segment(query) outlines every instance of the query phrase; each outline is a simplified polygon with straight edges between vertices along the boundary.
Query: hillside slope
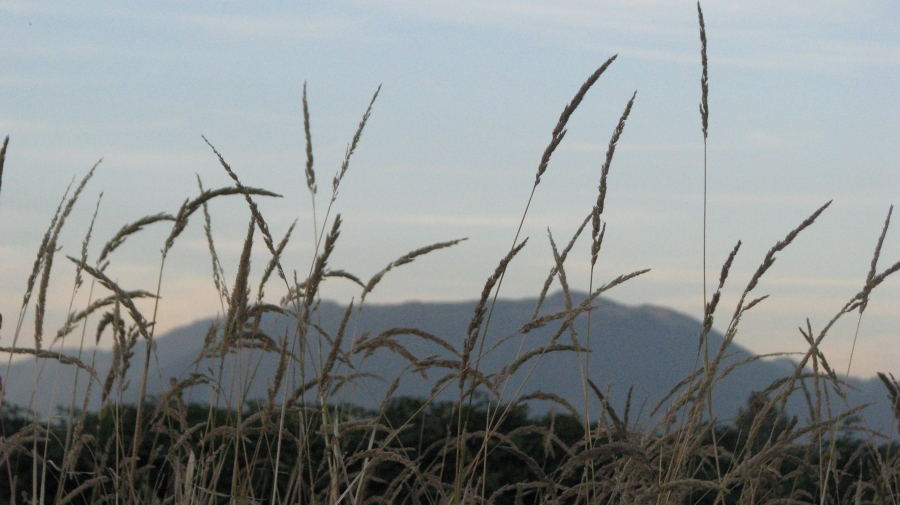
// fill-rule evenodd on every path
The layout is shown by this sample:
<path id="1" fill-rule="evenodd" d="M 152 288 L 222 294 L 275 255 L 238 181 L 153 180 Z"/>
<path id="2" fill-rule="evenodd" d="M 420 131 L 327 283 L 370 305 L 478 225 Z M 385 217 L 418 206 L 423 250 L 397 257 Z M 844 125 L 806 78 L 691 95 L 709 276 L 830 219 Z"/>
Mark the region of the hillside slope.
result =
<path id="1" fill-rule="evenodd" d="M 600 298 L 591 317 L 590 378 L 610 396 L 613 407 L 622 411 L 632 386 L 631 418 L 646 421 L 650 411 L 668 391 L 695 368 L 700 322 L 668 309 L 646 305 L 631 307 Z M 234 392 L 241 390 L 250 399 L 264 397 L 277 367 L 276 355 L 246 350 L 223 363 L 206 359 L 195 362 L 212 320 L 208 318 L 157 337 L 157 352 L 153 358 L 147 394 L 160 396 L 171 377 L 182 378 L 195 371 L 217 379 L 223 387 L 219 402 L 235 401 Z M 475 307 L 475 301 L 452 303 L 410 303 L 367 306 L 351 315 L 342 349 L 347 350 L 354 339 L 373 337 L 390 328 L 419 328 L 443 339 L 456 349 L 460 349 Z M 436 381 L 447 371 L 431 369 L 423 379 L 401 356 L 382 348 L 363 360 L 359 354 L 350 358 L 359 372 L 381 376 L 384 380 L 367 378 L 345 388 L 336 397 L 367 407 L 377 407 L 392 381 L 401 377 L 395 395 L 428 397 Z M 490 373 L 512 362 L 519 353 L 546 343 L 559 324 L 552 324 L 523 336 L 516 331 L 531 318 L 537 299 L 499 300 L 492 316 L 480 371 Z M 550 353 L 522 367 L 505 389 L 505 400 L 540 390 L 559 395 L 580 411 L 584 409 L 582 366 L 573 352 Z M 715 387 L 713 412 L 722 419 L 734 417 L 752 392 L 762 390 L 794 368 L 790 359 L 756 361 L 737 368 Z M 47 414 L 55 405 L 71 403 L 76 368 L 38 359 L 43 370 L 34 403 L 35 409 Z M 892 421 L 883 386 L 876 380 L 851 380 L 850 405 L 872 403 L 865 416 L 871 428 L 890 430 Z M 28 360 L 13 365 L 5 377 L 7 401 L 20 405 L 30 405 L 34 384 L 35 361 Z M 334 335 L 346 308 L 323 300 L 312 320 L 328 334 Z M 395 338 L 418 359 L 435 355 L 449 360 L 451 353 L 438 345 L 409 335 Z M 123 393 L 124 401 L 136 401 L 146 344 L 138 342 L 129 372 L 130 385 Z M 265 317 L 260 329 L 275 339 L 289 331 L 286 318 Z M 100 378 L 104 378 L 112 363 L 111 352 L 98 351 L 93 359 Z M 562 292 L 547 298 L 541 313 L 546 314 L 564 309 Z M 202 385 L 188 392 L 187 400 L 208 402 L 212 397 L 212 390 Z M 804 417 L 806 410 L 802 392 L 797 392 L 790 405 L 791 412 Z M 752 358 L 752 354 L 735 344 L 730 350 L 729 363 Z M 583 345 L 587 331 L 587 316 L 580 316 L 574 326 Z M 455 383 L 437 395 L 442 399 L 452 399 L 460 394 Z M 548 401 L 530 401 L 531 412 L 545 412 L 551 407 Z M 76 406 L 80 408 L 86 383 L 83 371 L 78 382 Z M 100 384 L 93 385 L 89 409 L 98 408 Z M 712 333 L 709 344 L 714 353 L 722 341 L 722 334 Z M 588 405 L 594 418 L 600 404 L 591 393 Z M 293 384 L 300 384 L 300 366 L 293 367 Z M 318 356 L 317 339 L 311 339 L 309 351 Z M 571 344 L 571 336 L 565 332 L 558 343 Z M 315 364 L 307 363 L 307 379 L 312 376 Z"/>

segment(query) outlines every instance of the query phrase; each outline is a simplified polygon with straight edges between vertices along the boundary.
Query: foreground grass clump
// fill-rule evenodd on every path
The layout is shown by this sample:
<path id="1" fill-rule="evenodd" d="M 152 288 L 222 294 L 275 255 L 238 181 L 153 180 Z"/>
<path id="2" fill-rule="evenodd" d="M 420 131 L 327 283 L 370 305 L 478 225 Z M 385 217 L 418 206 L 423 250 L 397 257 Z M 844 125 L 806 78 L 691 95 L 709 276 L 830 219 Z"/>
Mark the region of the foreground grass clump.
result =
<path id="1" fill-rule="evenodd" d="M 423 475 L 447 487 L 456 479 L 450 470 L 442 468 L 444 460 L 456 457 L 445 441 L 460 435 L 455 429 L 456 406 L 451 402 L 427 402 L 422 399 L 399 397 L 391 399 L 381 411 L 347 408 L 339 421 L 346 428 L 341 445 L 346 471 L 358 473 L 371 452 L 366 430 L 352 428 L 354 419 L 377 419 L 386 426 L 407 425 L 398 436 L 386 443 L 387 432 L 377 435 L 375 444 L 383 450 L 382 461 L 371 468 L 366 485 L 368 494 L 388 503 L 410 503 L 427 501 L 419 481 Z M 572 457 L 583 450 L 584 427 L 580 418 L 569 414 L 547 414 L 540 418 L 527 417 L 527 409 L 519 406 L 495 429 L 483 489 L 490 503 L 533 502 L 524 489 L 548 486 L 571 488 L 579 484 L 582 467 Z M 97 457 L 107 462 L 110 474 L 122 470 L 116 460 L 116 447 L 102 441 L 115 439 L 117 430 L 123 434 L 122 443 L 131 444 L 137 431 L 142 433 L 138 456 L 148 463 L 146 483 L 155 482 L 154 489 L 143 488 L 144 499 L 172 502 L 173 490 L 186 489 L 182 473 L 191 469 L 174 466 L 167 456 L 180 444 L 199 445 L 202 437 L 148 422 L 136 429 L 136 407 L 126 405 L 115 419 L 88 412 L 85 417 L 81 436 L 86 443 L 71 464 L 74 472 L 62 481 L 57 465 L 51 465 L 45 477 L 47 494 L 70 496 L 90 483 Z M 195 466 L 193 472 L 216 471 L 215 488 L 204 490 L 224 503 L 234 486 L 248 489 L 258 496 L 266 496 L 276 483 L 265 468 L 273 464 L 275 456 L 266 444 L 261 421 L 247 423 L 242 444 L 255 449 L 257 459 L 267 463 L 249 471 L 234 471 L 235 447 L 228 443 L 228 432 L 238 413 L 224 409 L 209 409 L 207 405 L 189 404 L 178 414 L 190 427 L 210 423 L 221 439 L 221 464 L 211 467 Z M 895 442 L 878 445 L 842 433 L 834 444 L 841 456 L 834 466 L 835 497 L 859 497 L 866 502 L 882 502 L 885 497 L 878 489 L 880 462 L 900 448 Z M 291 494 L 291 485 L 307 488 L 315 495 L 327 494 L 330 484 L 325 463 L 327 447 L 317 405 L 307 405 L 307 412 L 314 421 L 301 431 L 301 416 L 287 416 L 284 428 L 292 433 L 304 433 L 309 452 L 304 463 L 296 450 L 283 451 L 278 462 L 286 468 L 308 465 L 311 470 L 301 482 L 281 481 L 278 491 L 284 496 Z M 715 427 L 721 453 L 719 464 L 729 465 L 729 455 L 744 453 L 752 457 L 764 453 L 766 440 L 780 437 L 791 422 L 782 415 L 772 415 L 762 428 L 763 436 L 751 441 L 746 436 L 762 403 L 751 403 L 732 425 Z M 755 482 L 761 496 L 816 495 L 818 488 L 817 480 L 808 476 L 791 481 L 772 478 Z M 698 457 L 697 489 L 684 496 L 689 503 L 714 503 L 716 496 L 707 489 L 716 486 L 713 458 Z M 44 435 L 38 451 L 57 464 L 65 459 L 66 424 L 41 425 Z M 477 452 L 482 439 L 479 427 L 488 421 L 487 403 L 481 400 L 466 412 L 475 428 L 465 433 L 465 452 Z M 806 453 L 819 451 L 813 445 L 798 445 L 785 451 L 778 469 L 782 474 L 805 474 L 800 462 Z M 13 437 L 31 423 L 24 411 L 6 408 L 2 416 L 3 436 Z M 26 452 L 13 459 L 12 480 L 26 488 L 31 487 L 33 455 Z M 624 438 L 613 435 L 594 442 L 610 449 L 606 458 L 621 465 L 630 457 L 621 447 Z M 744 489 L 738 486 L 722 496 L 725 503 L 737 503 Z M 207 502 L 188 490 L 180 502 Z M 0 493 L 11 496 L 10 480 L 0 481 Z M 97 498 L 83 495 L 73 499 L 71 503 L 93 503 Z M 157 411 L 161 405 L 150 402 L 145 408 Z M 259 412 L 248 409 L 244 415 L 250 418 Z"/>
<path id="2" fill-rule="evenodd" d="M 45 333 L 48 288 L 60 232 L 94 169 L 63 199 L 43 239 L 17 317 L 6 326 L 14 335 L 1 352 L 32 355 L 38 371 L 48 359 L 73 367 L 103 401 L 98 412 L 87 412 L 87 398 L 63 397 L 61 414 L 48 420 L 2 402 L 0 499 L 9 503 L 161 503 L 184 504 L 241 503 L 441 503 L 883 503 L 900 501 L 900 449 L 887 434 L 873 433 L 850 421 L 862 410 L 844 406 L 843 384 L 818 347 L 839 318 L 865 309 L 872 291 L 900 268 L 899 262 L 879 272 L 878 261 L 891 214 L 877 243 L 868 278 L 819 333 L 804 331 L 810 347 L 791 373 L 750 398 L 746 409 L 732 421 L 712 417 L 713 389 L 736 367 L 725 360 L 744 314 L 765 298 L 753 292 L 776 257 L 830 205 L 820 206 L 767 252 L 724 325 L 724 343 L 716 350 L 707 341 L 739 242 L 723 265 L 716 290 L 707 298 L 696 367 L 646 419 L 635 419 L 612 408 L 591 375 L 587 357 L 591 344 L 591 307 L 600 295 L 648 270 L 623 274 L 596 287 L 593 273 L 605 235 L 604 205 L 611 162 L 637 95 L 630 97 L 613 132 L 599 178 L 598 195 L 575 234 L 561 247 L 549 237 L 554 260 L 532 316 L 512 335 L 492 335 L 491 320 L 507 268 L 526 244 L 517 229 L 510 247 L 486 282 L 464 335 L 436 335 L 414 328 L 398 328 L 375 335 L 358 335 L 349 328 L 384 275 L 429 253 L 454 246 L 464 238 L 428 245 L 399 257 L 369 279 L 328 267 L 343 223 L 332 209 L 377 97 L 377 90 L 349 145 L 320 222 L 308 109 L 304 92 L 304 122 L 307 141 L 306 179 L 317 232 L 311 263 L 287 268 L 281 258 L 294 226 L 278 238 L 271 231 L 256 202 L 275 193 L 245 186 L 223 156 L 206 141 L 235 185 L 212 190 L 203 188 L 173 213 L 155 214 L 125 225 L 92 256 L 90 230 L 78 257 L 67 257 L 77 267 L 71 298 L 88 289 L 88 304 L 72 308 L 51 342 Z M 186 370 L 159 399 L 147 396 L 147 381 L 154 373 L 156 312 L 167 256 L 198 210 L 203 212 L 215 287 L 222 301 L 223 318 L 211 328 L 196 362 L 212 361 L 215 367 Z M 361 410 L 344 393 L 368 379 L 358 371 L 373 352 L 394 352 L 433 379 L 433 393 L 453 391 L 455 402 L 393 397 L 400 377 L 384 374 L 390 386 L 379 410 Z M 118 247 L 151 224 L 172 227 L 162 246 L 157 285 L 147 291 L 117 284 L 110 261 Z M 521 397 L 513 377 L 519 370 L 532 370 L 546 353 L 566 353 L 582 371 L 582 410 L 545 391 Z M 249 210 L 246 237 L 233 282 L 227 282 L 216 249 L 207 202 L 227 195 L 243 198 Z M 347 305 L 340 328 L 328 333 L 316 323 L 324 284 L 337 276 L 359 285 L 358 301 Z M 616 58 L 612 57 L 590 75 L 563 111 L 540 160 L 521 222 L 580 102 Z M 275 355 L 280 363 L 264 399 L 247 399 L 240 386 L 252 378 L 259 353 Z M 587 298 L 573 300 L 565 267 L 569 254 L 588 254 L 592 265 Z M 522 344 L 517 358 L 496 370 L 481 364 L 498 340 Z M 706 36 L 701 12 L 702 75 L 701 115 L 704 144 L 709 124 Z M 111 339 L 116 358 L 110 370 L 98 370 L 93 366 L 91 340 Z M 444 348 L 443 355 L 415 356 L 400 343 L 399 335 L 423 339 Z M 527 403 L 536 400 L 553 402 L 562 413 L 535 420 L 527 416 Z M 265 270 L 255 278 L 250 271 L 252 245 L 261 238 L 268 252 Z M 542 311 L 543 300 L 556 282 L 567 300 L 563 311 Z M 805 395 L 809 409 L 803 418 L 786 416 L 785 405 L 792 395 Z M 260 324 L 264 315 L 288 322 L 289 332 L 267 335 Z M 542 345 L 525 347 L 525 336 L 541 326 L 556 329 Z M 882 377 L 899 419 L 900 384 L 886 375 Z M 188 393 L 198 385 L 212 386 L 204 404 L 192 403 Z M 26 346 L 23 322 L 33 309 L 34 337 Z M 590 223 L 590 247 L 582 251 L 574 247 Z M 79 339 L 76 355 L 58 351 L 66 340 Z M 134 406 L 123 403 L 125 391 L 140 391 Z M 573 322 L 587 317 L 588 332 L 580 336 Z M 125 378 L 129 368 L 142 372 L 135 384 Z M 596 396 L 603 408 L 592 412 L 587 401 Z M 147 348 L 144 360 L 133 360 L 138 345 Z M 0 181 L 7 145 L 0 152 Z M 238 381 L 224 381 L 227 372 Z"/>

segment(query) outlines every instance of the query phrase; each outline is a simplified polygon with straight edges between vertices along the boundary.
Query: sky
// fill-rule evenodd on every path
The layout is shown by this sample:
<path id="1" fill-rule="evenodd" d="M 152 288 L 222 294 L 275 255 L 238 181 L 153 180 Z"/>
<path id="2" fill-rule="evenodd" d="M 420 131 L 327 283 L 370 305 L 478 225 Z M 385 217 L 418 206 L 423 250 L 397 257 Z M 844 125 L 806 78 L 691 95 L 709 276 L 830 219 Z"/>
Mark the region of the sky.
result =
<path id="1" fill-rule="evenodd" d="M 538 163 L 560 114 L 585 79 L 609 57 L 618 55 L 573 115 L 531 203 L 520 235 L 531 240 L 509 266 L 500 297 L 535 297 L 553 263 L 548 228 L 559 245 L 567 242 L 596 200 L 599 177 L 611 135 L 632 93 L 637 97 L 611 165 L 605 212 L 606 236 L 593 277 L 594 287 L 632 270 L 652 269 L 607 294 L 621 303 L 662 305 L 699 318 L 703 308 L 703 139 L 700 123 L 700 44 L 695 3 L 677 1 L 519 1 L 141 2 L 0 2 L 0 134 L 11 136 L 0 196 L 0 346 L 12 344 L 25 288 L 41 240 L 67 187 L 103 159 L 65 224 L 49 287 L 47 327 L 59 328 L 68 310 L 80 310 L 91 296 L 89 282 L 73 295 L 74 269 L 64 255 L 78 255 L 96 207 L 97 215 L 88 247 L 90 263 L 117 229 L 146 215 L 176 211 L 183 201 L 198 194 L 197 177 L 208 188 L 233 184 L 201 136 L 208 138 L 246 185 L 277 191 L 283 198 L 259 199 L 260 208 L 277 241 L 296 219 L 298 225 L 284 256 L 285 268 L 304 278 L 314 256 L 314 224 L 322 227 L 334 175 L 377 87 L 382 86 L 325 226 L 339 213 L 344 223 L 330 265 L 367 279 L 399 256 L 430 243 L 468 237 L 467 241 L 390 271 L 365 303 L 475 299 L 512 243 L 530 195 Z M 798 328 L 809 323 L 816 332 L 862 288 L 886 215 L 900 188 L 900 31 L 900 6 L 888 0 L 756 2 L 722 0 L 703 3 L 709 46 L 707 285 L 713 291 L 722 263 L 739 239 L 743 244 L 724 288 L 716 328 L 724 330 L 738 297 L 768 250 L 823 203 L 834 203 L 782 253 L 752 294 L 771 296 L 744 316 L 736 342 L 758 353 L 799 352 L 807 348 Z M 900 374 L 900 279 L 891 278 L 876 290 L 864 315 L 847 315 L 823 341 L 823 351 L 837 370 L 867 377 L 878 371 Z M 202 214 L 196 215 L 173 247 L 162 272 L 156 333 L 223 312 L 215 291 Z M 157 224 L 132 237 L 113 255 L 108 274 L 126 288 L 155 291 L 168 224 Z M 230 285 L 233 280 L 250 213 L 240 197 L 225 197 L 210 203 L 213 236 Z M 578 241 L 566 264 L 570 287 L 584 291 L 591 285 L 588 236 Z M 315 216 L 306 184 L 302 92 L 306 82 L 316 176 Z M 322 297 L 346 301 L 360 294 L 355 285 L 337 278 L 323 285 Z M 885 241 L 878 270 L 900 260 L 900 232 L 891 229 Z M 19 345 L 30 344 L 35 312 L 30 306 L 23 317 Z M 256 283 L 269 256 L 257 239 L 253 272 Z M 265 291 L 273 302 L 284 292 L 283 283 L 271 282 Z"/>

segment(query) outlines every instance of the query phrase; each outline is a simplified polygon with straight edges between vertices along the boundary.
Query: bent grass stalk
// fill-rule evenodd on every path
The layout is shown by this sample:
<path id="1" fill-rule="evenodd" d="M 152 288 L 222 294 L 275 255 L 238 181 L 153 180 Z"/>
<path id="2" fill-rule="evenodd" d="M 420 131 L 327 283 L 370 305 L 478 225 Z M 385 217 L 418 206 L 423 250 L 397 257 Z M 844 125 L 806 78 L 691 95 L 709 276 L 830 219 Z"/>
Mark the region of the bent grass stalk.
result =
<path id="1" fill-rule="evenodd" d="M 552 155 L 560 144 L 567 133 L 566 126 L 571 116 L 581 103 L 587 93 L 618 56 L 614 55 L 598 68 L 582 85 L 560 115 L 559 119 L 551 134 L 551 139 L 544 151 L 537 169 L 533 185 L 510 249 L 510 255 L 517 248 L 517 244 L 535 193 L 536 189 L 548 167 Z M 481 357 L 493 314 L 505 274 L 505 267 L 496 281 L 496 288 L 487 316 L 481 335 L 478 354 L 479 358 L 476 362 L 475 373 L 477 377 Z M 463 433 L 468 427 L 468 416 L 465 422 L 457 429 Z M 473 397 L 469 396 L 468 409 L 471 410 Z M 459 499 L 459 490 L 456 489 L 455 499 Z M 457 470 L 461 468 L 461 462 L 457 461 Z M 457 458 L 461 456 L 461 451 L 457 450 Z M 463 387 L 461 383 L 460 388 L 461 392 Z M 463 381 L 464 376 L 459 380 Z"/>
<path id="2" fill-rule="evenodd" d="M 92 172 L 62 198 L 39 248 L 10 346 L 0 350 L 12 354 L 34 355 L 36 386 L 48 359 L 84 372 L 89 382 L 82 412 L 77 413 L 75 389 L 59 435 L 34 412 L 18 432 L 0 439 L 0 455 L 13 495 L 32 502 L 83 503 L 267 503 L 726 503 L 807 502 L 889 501 L 896 498 L 900 462 L 890 446 L 866 459 L 861 445 L 846 465 L 835 455 L 844 421 L 860 410 L 842 404 L 835 415 L 833 389 L 845 403 L 844 388 L 819 346 L 841 316 L 865 309 L 874 290 L 900 269 L 900 261 L 879 272 L 877 266 L 889 224 L 889 211 L 863 286 L 817 334 L 810 321 L 801 331 L 809 347 L 792 372 L 752 397 L 734 432 L 713 417 L 713 390 L 721 380 L 759 357 L 736 363 L 726 358 L 743 316 L 767 296 L 750 297 L 779 254 L 829 206 L 824 204 L 768 251 L 741 294 L 717 351 L 708 350 L 713 323 L 740 241 L 724 262 L 716 291 L 706 299 L 706 142 L 708 131 L 708 82 L 705 27 L 699 4 L 703 66 L 701 112 L 704 141 L 704 311 L 698 352 L 705 364 L 673 387 L 648 417 L 632 417 L 630 391 L 624 411 L 614 404 L 590 373 L 592 304 L 606 291 L 647 271 L 639 269 L 594 288 L 594 271 L 605 233 L 603 214 L 609 167 L 635 98 L 630 99 L 609 142 L 596 203 L 562 250 L 548 232 L 553 260 L 533 314 L 511 335 L 491 336 L 491 321 L 508 267 L 527 242 L 519 239 L 538 185 L 566 132 L 567 121 L 615 56 L 590 75 L 561 114 L 543 154 L 512 245 L 485 284 L 463 341 L 415 328 L 397 327 L 367 335 L 360 321 L 364 303 L 386 274 L 429 253 L 455 246 L 464 238 L 413 249 L 363 281 L 357 275 L 329 267 L 341 230 L 341 215 L 330 218 L 339 190 L 381 87 L 375 92 L 333 180 L 331 198 L 322 223 L 318 223 L 309 108 L 303 87 L 303 118 L 306 147 L 305 182 L 312 201 L 314 249 L 305 278 L 289 277 L 283 255 L 295 225 L 276 243 L 255 199 L 279 195 L 245 186 L 221 154 L 207 141 L 234 186 L 213 191 L 202 188 L 173 214 L 157 213 L 123 226 L 89 263 L 89 243 L 96 210 L 78 258 L 69 257 L 77 270 L 65 320 L 52 343 L 45 343 L 51 274 L 61 229 Z M 195 211 L 204 210 L 204 231 L 224 323 L 212 328 L 187 377 L 173 378 L 161 398 L 149 400 L 151 364 L 161 382 L 163 378 L 155 337 L 167 257 Z M 120 285 L 112 263 L 113 253 L 128 239 L 153 223 L 173 222 L 162 249 L 155 290 L 150 293 Z M 225 285 L 225 271 L 216 251 L 207 201 L 226 195 L 243 195 L 251 216 L 231 287 Z M 581 413 L 561 396 L 541 390 L 522 395 L 545 354 L 569 355 L 578 363 L 585 410 Z M 365 363 L 375 353 L 394 353 L 409 364 L 392 380 L 379 409 L 367 413 L 352 405 L 358 387 L 371 393 Z M 575 301 L 565 266 L 570 252 L 589 221 L 592 225 L 588 290 L 584 299 Z M 333 332 L 320 306 L 327 279 L 348 279 L 361 289 Z M 94 366 L 81 361 L 88 325 L 96 324 L 97 340 L 111 331 L 114 359 L 104 381 Z M 436 373 L 430 395 L 394 417 L 397 386 L 406 374 Z M 569 414 L 552 414 L 547 422 L 509 428 L 521 415 L 520 406 L 545 401 Z M 278 359 L 265 399 L 253 401 L 248 394 L 265 355 Z M 808 423 L 784 418 L 789 396 L 804 390 L 811 414 Z M 32 349 L 17 346 L 35 287 L 35 341 Z M 210 403 L 198 418 L 183 395 L 201 385 L 209 387 Z M 260 272 L 250 271 L 252 248 L 257 228 L 270 255 Z M 483 359 L 519 338 L 514 359 L 492 370 Z M 561 285 L 565 308 L 547 314 L 540 310 L 554 281 Z M 71 312 L 82 274 L 92 277 L 87 301 L 80 313 Z M 282 279 L 285 292 L 278 303 L 267 302 L 266 284 L 273 272 Z M 82 334 L 78 354 L 72 357 L 56 347 L 77 329 Z M 409 337 L 437 347 L 442 354 L 419 356 L 404 342 Z M 87 413 L 93 383 L 101 384 L 101 413 Z M 510 480 L 496 470 L 509 457 L 524 477 Z M 122 403 L 133 375 L 139 377 L 137 406 Z M 458 399 L 443 405 L 436 398 L 451 386 L 459 387 Z M 526 348 L 525 336 L 546 330 L 548 341 Z M 880 375 L 893 401 L 900 397 L 897 381 Z M 583 317 L 588 329 L 582 347 L 575 324 Z M 269 331 L 268 321 L 286 322 L 280 337 Z M 11 461 L 31 467 L 18 482 Z M 590 411 L 589 393 L 601 402 L 598 416 Z M 137 360 L 134 348 L 143 338 L 146 354 Z M 578 428 L 571 439 L 559 427 L 565 423 Z M 8 139 L 0 150 L 1 183 Z M 101 425 L 109 430 L 103 442 L 97 438 Z M 55 461 L 55 442 L 62 448 L 62 460 Z M 112 294 L 95 295 L 95 286 Z M 864 475 L 865 464 L 877 470 Z M 137 374 L 128 373 L 134 359 Z M 103 312 L 96 323 L 89 316 Z"/>

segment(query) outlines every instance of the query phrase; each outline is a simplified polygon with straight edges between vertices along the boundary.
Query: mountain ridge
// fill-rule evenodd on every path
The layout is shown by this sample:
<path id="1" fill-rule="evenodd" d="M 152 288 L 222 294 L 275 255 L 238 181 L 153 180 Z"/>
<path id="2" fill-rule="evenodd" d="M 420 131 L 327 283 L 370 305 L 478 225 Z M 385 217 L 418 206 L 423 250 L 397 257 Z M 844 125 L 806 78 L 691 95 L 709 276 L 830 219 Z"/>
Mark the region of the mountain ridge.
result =
<path id="1" fill-rule="evenodd" d="M 697 320 L 671 309 L 647 304 L 630 306 L 599 297 L 592 312 L 590 376 L 601 390 L 605 390 L 614 408 L 621 411 L 630 402 L 638 418 L 647 421 L 648 411 L 676 384 L 691 372 L 697 362 L 698 339 L 702 326 Z M 476 301 L 438 302 L 409 301 L 397 304 L 367 304 L 350 318 L 345 346 L 365 336 L 373 337 L 391 328 L 418 328 L 445 340 L 452 347 L 460 349 L 473 313 Z M 213 318 L 207 318 L 172 330 L 156 339 L 156 351 L 148 383 L 148 395 L 158 396 L 168 388 L 169 377 L 184 378 L 190 372 L 206 374 L 224 384 L 239 384 L 244 378 L 232 357 L 219 378 L 217 366 L 208 360 L 195 361 Z M 537 298 L 497 299 L 484 349 L 493 349 L 478 366 L 486 374 L 512 362 L 521 350 L 542 345 L 556 327 L 542 327 L 523 336 L 516 331 L 531 319 Z M 391 375 L 383 381 L 368 380 L 339 397 L 368 408 L 377 408 L 393 380 L 400 378 L 395 395 L 426 397 L 441 374 L 429 369 L 426 382 L 402 356 L 379 349 L 356 364 L 359 372 Z M 542 390 L 559 396 L 579 411 L 585 410 L 584 388 L 575 354 L 558 352 L 543 355 L 532 370 L 528 364 L 516 374 L 507 394 L 520 390 L 518 397 Z M 790 373 L 796 365 L 789 359 L 757 360 L 738 368 L 714 389 L 714 413 L 720 420 L 735 417 L 753 391 L 763 390 L 773 381 Z M 883 387 L 877 379 L 865 380 L 850 378 L 849 405 L 876 403 L 865 411 L 870 427 L 881 430 L 892 429 L 894 423 Z M 47 414 L 58 404 L 71 403 L 71 389 L 53 398 L 52 379 L 57 378 L 58 384 L 76 384 L 73 367 L 61 367 L 54 361 L 41 359 L 46 364 L 38 388 L 36 411 Z M 33 390 L 35 361 L 14 363 L 6 375 L 6 402 L 27 406 Z M 247 351 L 241 359 L 252 358 L 257 375 L 243 384 L 246 398 L 264 398 L 278 360 L 257 351 Z M 335 334 L 346 307 L 325 299 L 317 303 L 313 318 L 324 332 Z M 394 340 L 419 359 L 432 355 L 444 356 L 449 352 L 435 343 L 398 334 Z M 123 402 L 136 401 L 145 344 L 138 341 L 128 378 L 132 383 L 123 396 Z M 268 316 L 263 318 L 259 329 L 276 339 L 289 329 L 285 319 Z M 566 307 L 562 292 L 548 295 L 540 315 L 561 311 Z M 93 359 L 100 378 L 104 378 L 112 362 L 112 352 L 98 350 Z M 731 346 L 728 363 L 753 359 L 751 352 L 736 344 Z M 791 414 L 803 415 L 806 408 L 802 392 L 793 395 L 788 407 Z M 190 400 L 207 401 L 213 398 L 211 389 L 200 386 L 187 393 Z M 586 315 L 582 315 L 572 324 L 583 346 L 586 333 Z M 454 385 L 436 396 L 442 401 L 458 397 L 458 387 Z M 717 350 L 724 337 L 714 330 L 709 336 L 710 350 Z M 81 407 L 85 388 L 83 373 L 76 390 L 76 407 Z M 94 385 L 88 409 L 99 408 L 98 385 Z M 552 407 L 545 402 L 530 402 L 530 408 L 539 414 Z M 593 417 L 600 409 L 599 401 L 591 394 L 587 402 Z M 576 304 L 585 297 L 585 293 L 571 293 Z M 563 335 L 558 342 L 571 344 L 571 336 Z M 315 342 L 308 342 L 313 353 L 319 352 Z M 500 337 L 515 335 L 504 343 Z"/>

